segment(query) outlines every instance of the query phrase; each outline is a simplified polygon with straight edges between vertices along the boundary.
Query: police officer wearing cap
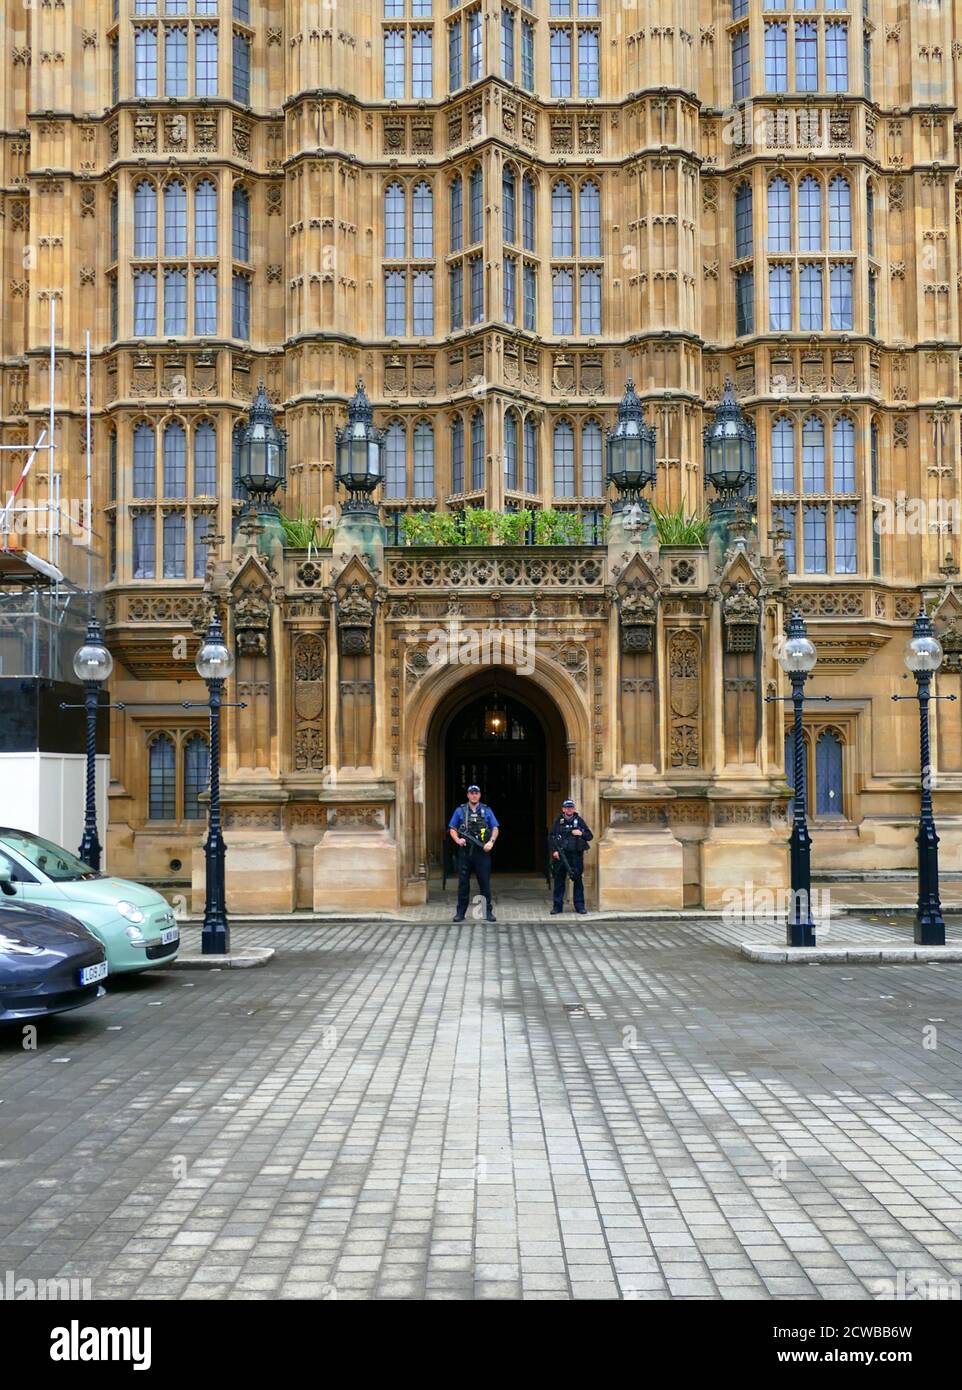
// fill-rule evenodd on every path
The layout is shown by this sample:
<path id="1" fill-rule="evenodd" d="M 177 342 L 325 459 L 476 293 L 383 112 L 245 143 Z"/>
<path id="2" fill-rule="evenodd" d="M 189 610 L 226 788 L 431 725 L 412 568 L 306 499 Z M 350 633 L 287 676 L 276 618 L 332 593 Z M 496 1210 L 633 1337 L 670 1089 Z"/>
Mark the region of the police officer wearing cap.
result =
<path id="1" fill-rule="evenodd" d="M 585 821 L 577 814 L 575 801 L 567 798 L 563 803 L 562 812 L 553 823 L 549 832 L 549 845 L 551 849 L 553 880 L 553 899 L 552 916 L 563 913 L 566 879 L 570 876 L 572 880 L 572 893 L 574 909 L 580 915 L 586 914 L 583 877 L 583 857 L 593 836 Z"/>
<path id="2" fill-rule="evenodd" d="M 449 822 L 449 833 L 454 843 L 459 847 L 458 864 L 458 894 L 456 912 L 452 920 L 456 923 L 464 920 L 468 903 L 471 871 L 473 870 L 481 893 L 486 900 L 486 917 L 488 922 L 496 921 L 492 906 L 490 881 L 491 875 L 491 852 L 499 834 L 499 824 L 492 810 L 481 802 L 479 785 L 473 784 L 467 788 L 467 802 L 456 809 Z"/>

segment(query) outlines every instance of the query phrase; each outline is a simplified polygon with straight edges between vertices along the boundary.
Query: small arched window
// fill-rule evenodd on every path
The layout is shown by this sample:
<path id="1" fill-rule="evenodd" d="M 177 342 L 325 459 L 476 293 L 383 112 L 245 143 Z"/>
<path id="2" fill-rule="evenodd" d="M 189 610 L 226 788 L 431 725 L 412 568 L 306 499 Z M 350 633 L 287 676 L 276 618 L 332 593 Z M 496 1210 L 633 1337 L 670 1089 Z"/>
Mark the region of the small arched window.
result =
<path id="1" fill-rule="evenodd" d="M 584 257 L 593 257 L 602 255 L 600 193 L 598 185 L 593 181 L 588 181 L 581 187 L 579 199 L 579 254 Z"/>
<path id="2" fill-rule="evenodd" d="M 512 408 L 505 412 L 504 427 L 504 485 L 506 489 L 517 490 L 519 486 L 518 467 L 518 423 L 517 414 Z"/>
<path id="3" fill-rule="evenodd" d="M 196 429 L 194 435 L 194 496 L 199 497 L 212 497 L 216 495 L 216 436 L 214 426 L 208 422 L 203 422 Z"/>
<path id="4" fill-rule="evenodd" d="M 735 191 L 734 205 L 735 258 L 740 259 L 751 255 L 753 251 L 752 204 L 752 191 L 749 183 L 743 181 Z"/>
<path id="5" fill-rule="evenodd" d="M 176 787 L 175 772 L 176 760 L 174 740 L 166 734 L 160 734 L 152 740 L 149 749 L 149 761 L 148 816 L 149 820 L 172 821 L 176 816 Z"/>
<path id="6" fill-rule="evenodd" d="M 157 255 L 157 196 L 155 186 L 148 181 L 144 181 L 137 185 L 134 195 L 134 255 L 138 257 Z"/>
<path id="7" fill-rule="evenodd" d="M 156 487 L 155 435 L 153 427 L 144 420 L 136 426 L 133 435 L 133 497 L 138 498 L 150 498 L 155 495 Z"/>
<path id="8" fill-rule="evenodd" d="M 384 225 L 385 257 L 391 259 L 403 258 L 406 254 L 406 210 L 404 189 L 400 183 L 394 182 L 386 188 L 384 202 Z"/>
<path id="9" fill-rule="evenodd" d="M 244 419 L 239 419 L 232 429 L 232 498 L 242 500 L 248 495 L 240 478 L 241 446 L 246 423 Z"/>
<path id="10" fill-rule="evenodd" d="M 480 167 L 475 167 L 470 174 L 469 185 L 469 239 L 471 243 L 480 242 L 483 238 L 483 175 Z"/>
<path id="11" fill-rule="evenodd" d="M 513 245 L 517 239 L 516 188 L 516 181 L 514 171 L 507 165 L 503 170 L 502 185 L 503 241 Z"/>
<path id="12" fill-rule="evenodd" d="M 874 203 L 874 187 L 870 180 L 866 188 L 866 245 L 868 254 L 874 257 L 875 253 Z"/>
<path id="13" fill-rule="evenodd" d="M 187 197 L 185 185 L 177 179 L 167 184 L 164 190 L 164 255 L 169 256 L 182 256 L 187 254 Z"/>
<path id="14" fill-rule="evenodd" d="M 790 199 L 790 192 L 788 182 L 783 177 L 776 177 L 768 184 L 768 251 L 773 252 L 782 252 L 791 250 Z"/>
<path id="15" fill-rule="evenodd" d="M 772 425 L 772 489 L 774 493 L 792 493 L 796 491 L 795 474 L 795 433 L 793 421 L 782 415 Z"/>
<path id="16" fill-rule="evenodd" d="M 560 421 L 555 425 L 553 437 L 553 493 L 555 497 L 573 497 L 575 493 L 575 473 L 574 432 L 571 425 L 566 421 Z"/>
<path id="17" fill-rule="evenodd" d="M 799 247 L 800 251 L 817 251 L 822 249 L 821 211 L 821 185 L 814 176 L 810 175 L 801 180 L 798 191 Z"/>
<path id="18" fill-rule="evenodd" d="M 421 421 L 414 427 L 414 498 L 433 498 L 435 494 L 434 453 L 434 435 L 432 426 L 427 421 Z"/>
<path id="19" fill-rule="evenodd" d="M 524 491 L 530 494 L 538 492 L 538 427 L 533 414 L 527 414 L 524 422 L 523 441 Z"/>
<path id="20" fill-rule="evenodd" d="M 484 489 L 485 483 L 485 429 L 483 412 L 479 409 L 474 412 L 471 419 L 471 491 L 479 491 Z"/>
<path id="21" fill-rule="evenodd" d="M 587 421 L 582 430 L 582 485 L 581 492 L 583 496 L 595 498 L 603 496 L 602 447 L 602 433 L 600 425 L 594 421 Z"/>
<path id="22" fill-rule="evenodd" d="M 559 181 L 552 190 L 552 256 L 574 256 L 573 233 L 573 197 L 570 185 L 564 181 Z"/>
<path id="23" fill-rule="evenodd" d="M 463 183 L 460 175 L 456 175 L 452 180 L 450 186 L 450 250 L 454 252 L 463 249 Z"/>
<path id="24" fill-rule="evenodd" d="M 247 191 L 242 187 L 235 187 L 232 194 L 232 252 L 234 259 L 246 262 L 250 260 L 250 200 Z"/>
<path id="25" fill-rule="evenodd" d="M 833 475 L 833 488 L 836 493 L 854 493 L 856 489 L 855 426 L 851 418 L 843 415 L 836 418 L 833 424 L 832 457 Z"/>
<path id="26" fill-rule="evenodd" d="M 839 175 L 831 180 L 829 186 L 829 250 L 852 250 L 851 187 L 847 179 Z"/>
<path id="27" fill-rule="evenodd" d="M 406 432 L 400 421 L 393 421 L 387 429 L 385 439 L 385 498 L 404 498 L 407 494 L 406 463 Z"/>
<path id="28" fill-rule="evenodd" d="M 413 190 L 412 204 L 413 257 L 418 258 L 431 258 L 434 254 L 433 231 L 433 194 L 430 184 L 425 181 L 420 181 Z"/>
<path id="29" fill-rule="evenodd" d="M 825 491 L 825 450 L 824 425 L 819 416 L 811 415 L 804 420 L 802 430 L 802 449 L 803 491 L 808 493 Z"/>
<path id="30" fill-rule="evenodd" d="M 182 498 L 186 496 L 186 435 L 183 427 L 178 421 L 172 421 L 165 428 L 163 438 L 163 496 L 169 498 Z"/>
<path id="31" fill-rule="evenodd" d="M 187 738 L 183 748 L 183 814 L 185 819 L 197 820 L 205 818 L 206 808 L 199 798 L 207 791 L 209 778 L 209 750 L 207 741 L 201 734 L 193 734 Z"/>
<path id="32" fill-rule="evenodd" d="M 535 251 L 535 186 L 531 175 L 525 175 L 522 182 L 522 221 L 523 245 L 525 250 Z"/>
<path id="33" fill-rule="evenodd" d="M 211 180 L 205 179 L 196 186 L 194 197 L 194 255 L 206 257 L 217 255 L 217 189 Z"/>
<path id="34" fill-rule="evenodd" d="M 451 491 L 456 494 L 464 491 L 464 425 L 462 417 L 458 416 L 453 422 L 451 428 L 451 458 L 452 462 Z"/>

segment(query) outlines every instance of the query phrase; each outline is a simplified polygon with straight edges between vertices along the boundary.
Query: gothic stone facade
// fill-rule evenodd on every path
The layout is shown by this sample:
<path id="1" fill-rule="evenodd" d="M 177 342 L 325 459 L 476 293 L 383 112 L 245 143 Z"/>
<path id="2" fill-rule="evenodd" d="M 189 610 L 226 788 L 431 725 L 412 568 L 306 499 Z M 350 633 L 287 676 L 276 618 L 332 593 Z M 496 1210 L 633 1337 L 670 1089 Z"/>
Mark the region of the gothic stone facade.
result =
<path id="1" fill-rule="evenodd" d="M 828 0 L 779 9 L 759 0 L 654 5 L 590 0 L 306 4 L 306 0 L 43 0 L 1 12 L 0 433 L 5 444 L 34 440 L 47 412 L 49 302 L 57 314 L 57 458 L 63 499 L 84 495 L 84 332 L 91 332 L 95 507 L 116 700 L 202 699 L 191 658 L 212 590 L 226 605 L 239 660 L 225 747 L 232 898 L 261 906 L 370 901 L 352 876 L 357 840 L 378 844 L 378 901 L 423 897 L 440 827 L 438 721 L 465 669 L 418 670 L 419 644 L 451 602 L 484 624 L 535 623 L 536 669 L 518 689 L 548 733 L 551 785 L 568 778 L 600 832 L 593 891 L 603 903 L 714 901 L 725 879 L 752 876 L 727 841 L 758 850 L 756 877 L 784 878 L 783 712 L 762 696 L 782 691 L 771 648 L 787 602 L 801 607 L 820 652 L 813 689 L 834 698 L 806 712 L 817 865 L 853 869 L 911 865 L 918 770 L 914 706 L 889 701 L 907 687 L 901 652 L 921 597 L 933 604 L 949 651 L 940 694 L 960 684 L 958 566 L 960 325 L 958 20 L 952 6 Z M 658 505 L 704 506 L 700 430 L 729 376 L 758 433 L 757 529 L 738 544 L 677 562 L 633 540 L 563 552 L 493 548 L 486 553 L 268 554 L 239 525 L 234 432 L 262 376 L 290 437 L 285 509 L 335 518 L 334 432 L 360 375 L 387 435 L 388 478 L 379 499 L 388 542 L 409 510 L 553 505 L 578 511 L 593 536 L 604 511 L 600 440 L 630 375 L 658 429 Z M 201 834 L 204 712 L 140 707 L 113 716 L 109 859 L 117 872 L 185 880 Z M 935 778 L 944 863 L 962 860 L 962 706 L 938 701 Z M 755 652 L 727 650 L 724 603 L 739 582 L 758 608 Z M 338 615 L 352 586 L 372 620 L 347 650 Z M 42 502 L 52 482 L 40 457 L 23 495 Z M 625 598 L 655 619 L 630 645 Z"/>

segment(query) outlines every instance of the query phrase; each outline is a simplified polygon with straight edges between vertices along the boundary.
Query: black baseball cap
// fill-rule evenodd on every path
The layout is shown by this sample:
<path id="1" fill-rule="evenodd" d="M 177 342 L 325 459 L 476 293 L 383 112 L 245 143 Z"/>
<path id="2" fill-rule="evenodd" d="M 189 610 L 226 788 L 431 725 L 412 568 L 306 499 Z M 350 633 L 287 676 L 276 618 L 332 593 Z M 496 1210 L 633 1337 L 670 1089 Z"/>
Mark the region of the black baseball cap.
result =
<path id="1" fill-rule="evenodd" d="M 471 784 L 466 789 L 468 793 L 472 792 L 476 792 L 480 793 L 480 787 L 476 784 Z"/>
<path id="2" fill-rule="evenodd" d="M 570 799 L 563 800 L 563 807 L 570 807 L 574 808 L 576 804 L 574 800 Z"/>

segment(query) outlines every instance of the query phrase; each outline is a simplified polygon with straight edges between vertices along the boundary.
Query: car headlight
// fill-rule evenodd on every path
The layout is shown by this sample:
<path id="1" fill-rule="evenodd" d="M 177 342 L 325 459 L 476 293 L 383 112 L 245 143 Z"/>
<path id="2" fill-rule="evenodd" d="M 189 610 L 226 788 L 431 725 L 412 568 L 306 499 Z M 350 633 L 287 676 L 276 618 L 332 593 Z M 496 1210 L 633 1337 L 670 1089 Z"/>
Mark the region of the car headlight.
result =
<path id="1" fill-rule="evenodd" d="M 132 944 L 139 945 L 144 944 L 145 939 L 142 932 L 139 927 L 134 926 L 130 926 L 125 929 L 125 934 L 127 938 Z"/>
<path id="2" fill-rule="evenodd" d="M 116 903 L 116 908 L 120 915 L 131 923 L 138 924 L 144 921 L 144 915 L 143 911 L 133 904 L 125 900 L 121 900 Z"/>

